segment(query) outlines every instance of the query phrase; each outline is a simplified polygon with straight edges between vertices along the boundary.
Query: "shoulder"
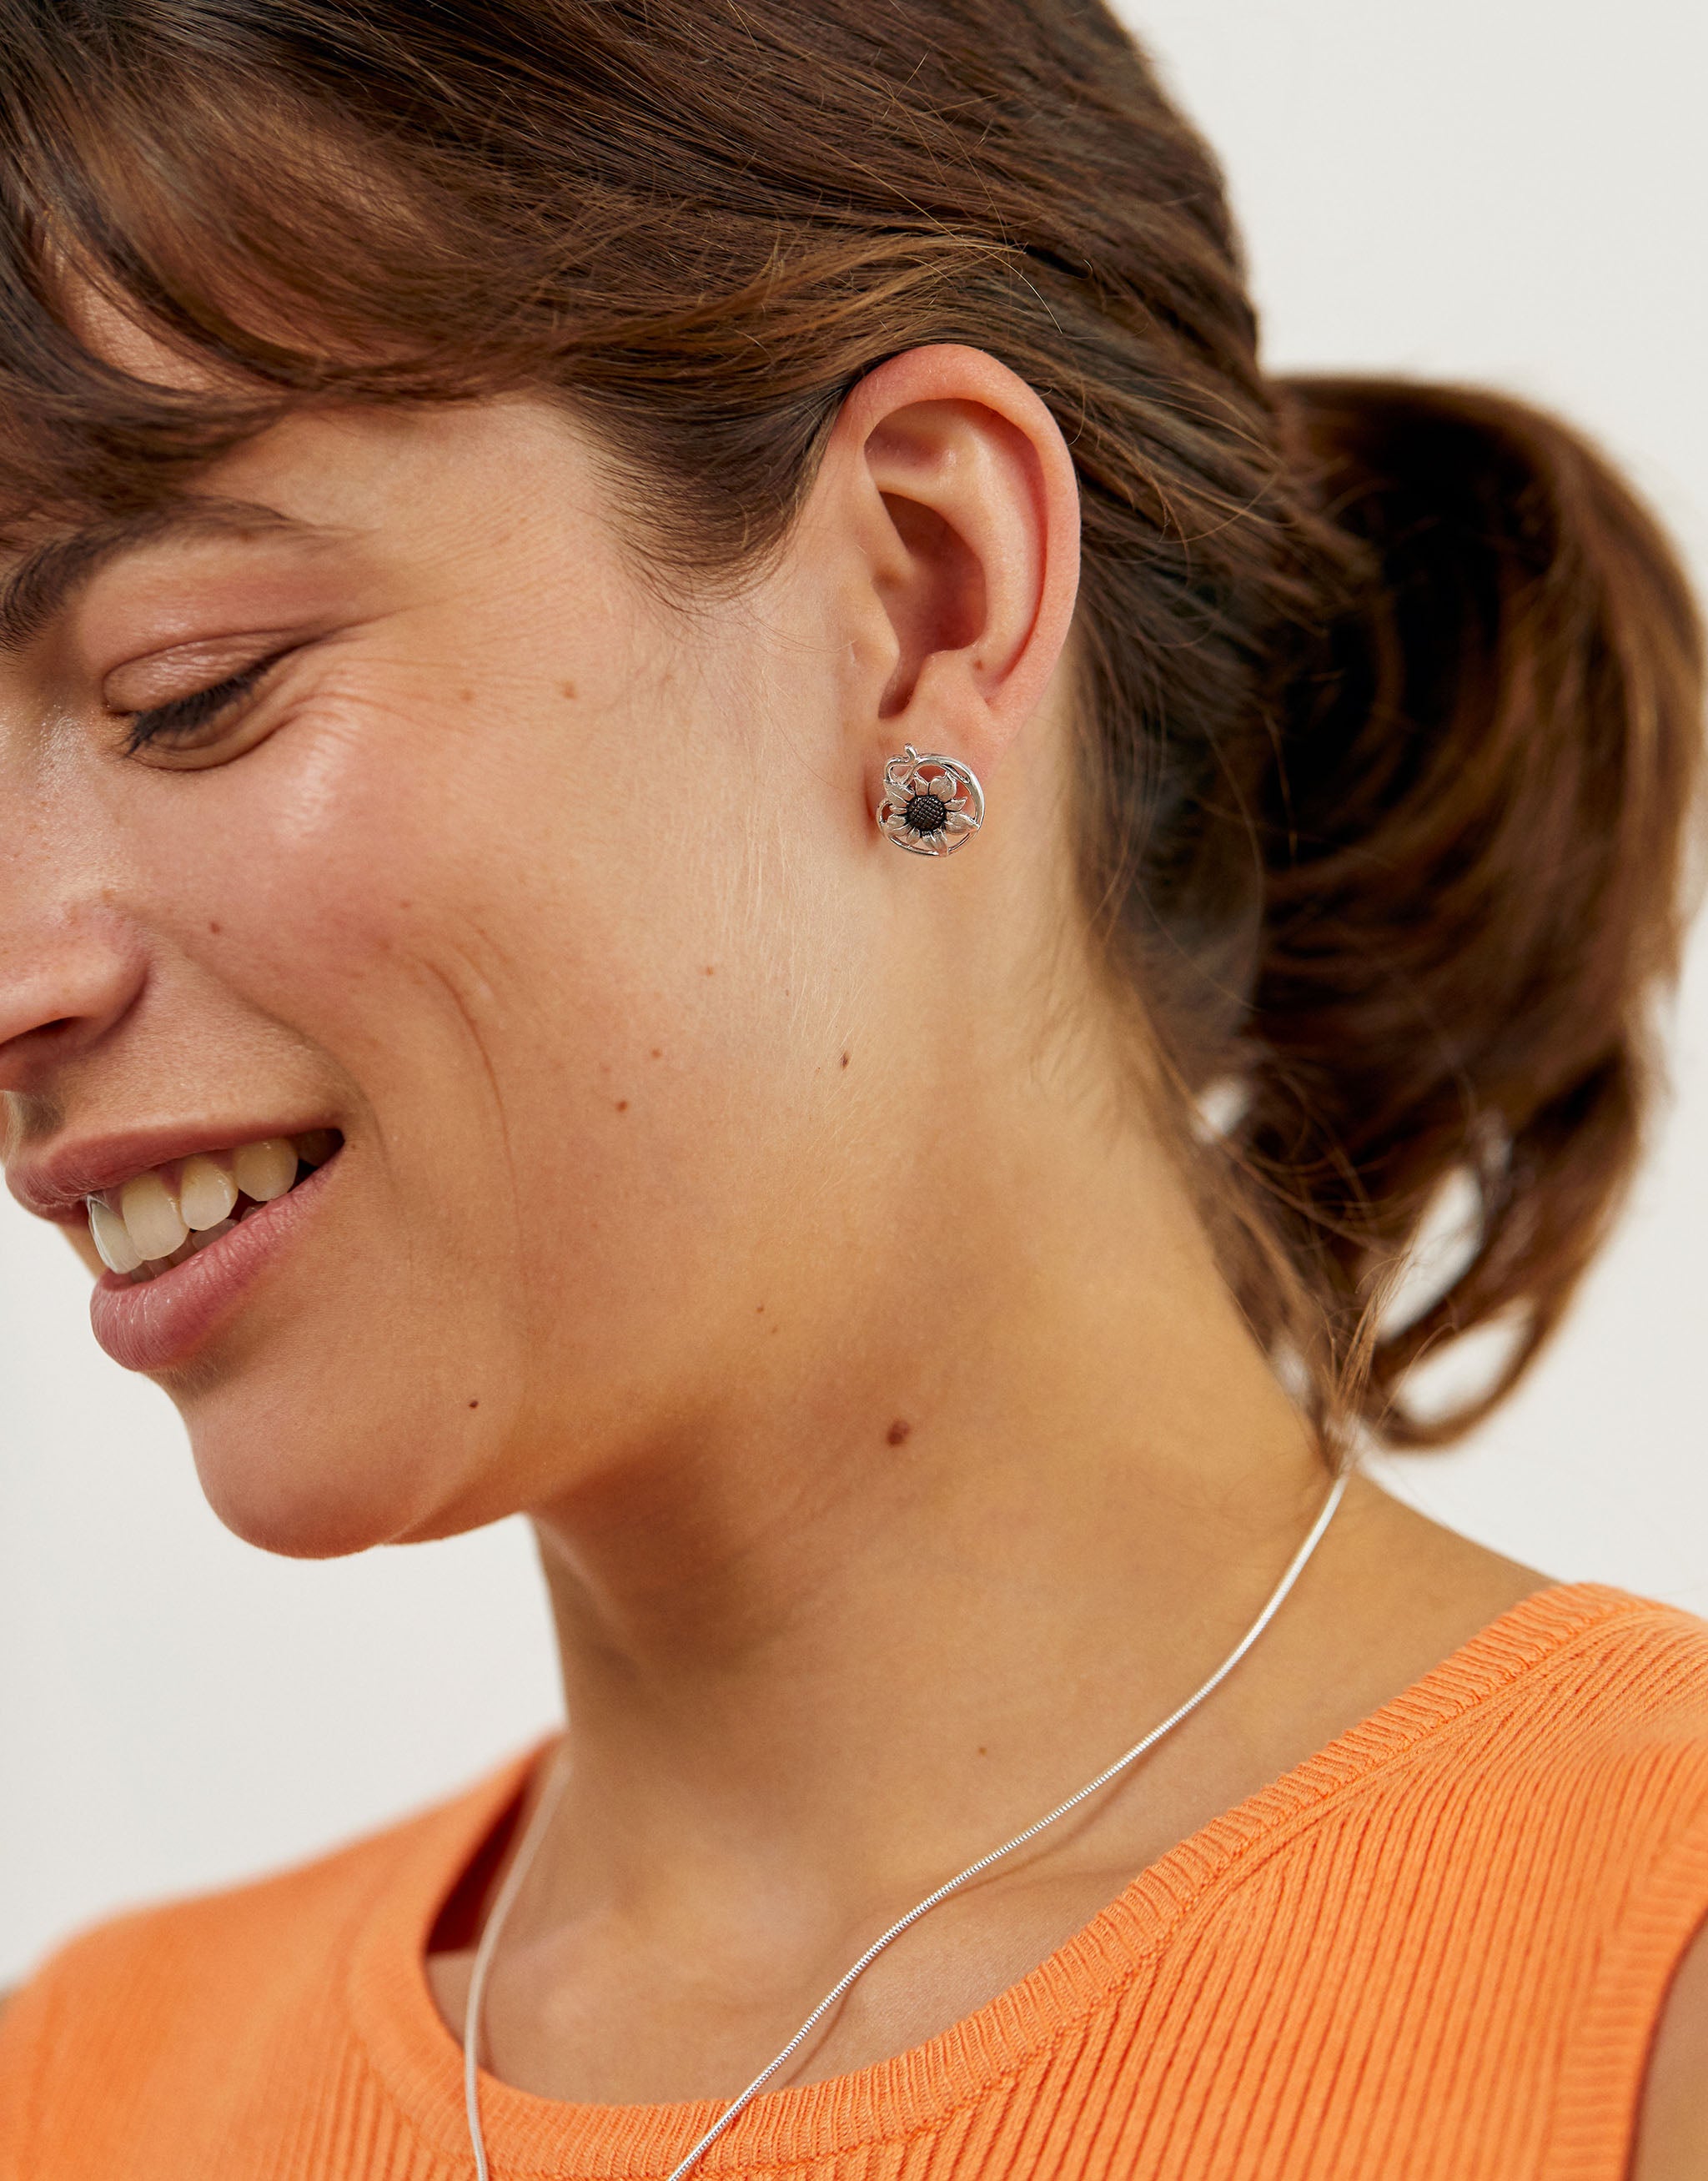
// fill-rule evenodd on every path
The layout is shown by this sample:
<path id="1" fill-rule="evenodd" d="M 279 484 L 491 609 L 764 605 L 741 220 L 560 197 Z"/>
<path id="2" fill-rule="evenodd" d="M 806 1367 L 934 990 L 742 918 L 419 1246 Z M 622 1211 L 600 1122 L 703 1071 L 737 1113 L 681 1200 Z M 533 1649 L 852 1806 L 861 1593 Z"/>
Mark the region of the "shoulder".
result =
<path id="1" fill-rule="evenodd" d="M 1708 1622 L 1683 1610 L 1606 1585 L 1554 1586 L 1496 1626 L 1505 1636 L 1480 1652 L 1481 1681 L 1442 1737 L 1434 1760 L 1442 1795 L 1485 1833 L 1492 1827 L 1522 1841 L 1535 1899 L 1565 1909 L 1594 1957 L 1605 1963 L 1609 1944 L 1672 1951 L 1669 1968 L 1708 1907 Z"/>
<path id="2" fill-rule="evenodd" d="M 1620 1772 L 1648 1775 L 1656 1806 L 1683 1810 L 1708 1784 L 1708 1622 L 1689 1611 L 1602 1583 L 1553 1586 L 1487 1632 L 1481 1659 L 1493 1669 L 1477 1708 L 1503 1770 L 1534 1781 L 1538 1775 Z"/>
<path id="3" fill-rule="evenodd" d="M 385 1828 L 350 1843 L 240 1883 L 151 1902 L 80 1924 L 61 1938 L 10 1994 L 0 2022 L 0 2085 L 26 2040 L 47 2051 L 75 2035 L 98 2034 L 97 2024 L 128 2015 L 157 2021 L 182 2016 L 187 2004 L 215 2009 L 241 1994 L 252 1999 L 254 1968 L 260 1960 L 284 1965 L 328 1943 L 357 1910 L 409 1825 Z"/>
<path id="4" fill-rule="evenodd" d="M 1624 1919 L 1634 1935 L 1620 1951 L 1631 1967 L 1640 1952 L 1649 1957 L 1638 2018 L 1649 2033 L 1643 2054 L 1631 2181 L 1695 2181 L 1708 2171 L 1708 1621 L 1652 1601 L 1633 1598 L 1603 1628 L 1591 1654 L 1611 1668 L 1616 1700 L 1602 1706 L 1600 1731 L 1593 1738 L 1597 1770 L 1615 1772 L 1658 1809 L 1656 1853 Z"/>
<path id="5" fill-rule="evenodd" d="M 1553 1875 L 1544 1912 L 1562 1959 L 1579 1956 L 1561 2090 L 1565 2128 L 1635 2145 L 1630 2181 L 1696 2181 L 1708 2171 L 1708 1622 L 1685 1610 L 1603 1585 L 1563 1586 L 1538 1603 L 1583 1616 L 1575 1629 L 1562 1623 L 1547 1650 L 1512 1680 L 1487 1757 L 1495 1800 L 1535 1844 L 1532 1867 Z"/>
<path id="6" fill-rule="evenodd" d="M 379 1888 L 417 1851 L 456 1840 L 466 1814 L 478 1814 L 507 1789 L 518 1764 L 513 1759 L 459 1792 L 362 1832 L 329 1848 L 229 1886 L 170 1897 L 113 1914 L 74 1930 L 9 1996 L 17 2007 L 41 1979 L 69 1986 L 95 1974 L 153 1973 L 181 1956 L 205 1979 L 229 1953 L 247 1959 L 258 1946 L 278 1947 L 281 1957 L 305 1948 L 362 1912 Z"/>
<path id="7" fill-rule="evenodd" d="M 249 1957 L 257 1946 L 323 1933 L 353 1914 L 424 1821 L 419 1814 L 258 1875 L 207 1891 L 175 1896 L 113 1913 L 75 1928 L 53 1950 L 14 1997 L 19 2004 L 38 1978 L 68 1987 L 118 1974 L 153 1981 L 170 1974 L 175 1962 L 194 1962 L 201 1976 L 217 1973 L 227 1956 Z"/>
<path id="8" fill-rule="evenodd" d="M 65 1936 L 14 1991 L 0 2022 L 0 2173 L 123 2170 L 123 2144 L 147 2115 L 180 2095 L 213 2126 L 224 2110 L 246 2111 L 270 2095 L 284 2056 L 332 2048 L 341 2032 L 351 1962 L 361 1935 L 392 1904 L 453 1877 L 465 1841 L 501 1810 L 522 1767 L 513 1759 L 462 1792 L 315 1856 L 236 1885 L 148 1904 L 86 1925 Z M 60 2166 L 46 2155 L 64 2134 L 69 2148 Z"/>
<path id="9" fill-rule="evenodd" d="M 327 2013 L 343 1938 L 371 1885 L 376 1845 L 369 1841 L 235 1886 L 151 1903 L 86 1924 L 59 1941 L 13 1994 L 0 2022 L 0 2176 L 126 2171 L 127 2148 L 141 2142 L 157 2099 L 196 2108 L 216 2126 L 226 2117 L 226 2102 L 253 2089 L 249 2055 L 259 2047 L 283 2053 L 300 2049 L 305 2026 Z M 135 2171 L 154 2170 L 139 2151 Z"/>

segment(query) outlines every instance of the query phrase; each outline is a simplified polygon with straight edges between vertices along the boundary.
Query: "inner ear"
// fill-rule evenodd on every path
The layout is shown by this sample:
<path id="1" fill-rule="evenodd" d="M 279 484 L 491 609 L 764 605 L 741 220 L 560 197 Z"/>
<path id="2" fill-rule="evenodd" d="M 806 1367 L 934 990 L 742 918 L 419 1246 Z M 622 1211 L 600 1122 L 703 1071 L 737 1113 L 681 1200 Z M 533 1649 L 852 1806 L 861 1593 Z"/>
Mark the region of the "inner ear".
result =
<path id="1" fill-rule="evenodd" d="M 905 495 L 887 493 L 880 496 L 905 553 L 904 566 L 879 579 L 879 590 L 898 640 L 898 660 L 879 706 L 880 717 L 888 718 L 906 709 L 924 662 L 935 653 L 965 650 L 977 641 L 987 623 L 986 577 L 981 560 L 950 522 L 927 505 Z"/>

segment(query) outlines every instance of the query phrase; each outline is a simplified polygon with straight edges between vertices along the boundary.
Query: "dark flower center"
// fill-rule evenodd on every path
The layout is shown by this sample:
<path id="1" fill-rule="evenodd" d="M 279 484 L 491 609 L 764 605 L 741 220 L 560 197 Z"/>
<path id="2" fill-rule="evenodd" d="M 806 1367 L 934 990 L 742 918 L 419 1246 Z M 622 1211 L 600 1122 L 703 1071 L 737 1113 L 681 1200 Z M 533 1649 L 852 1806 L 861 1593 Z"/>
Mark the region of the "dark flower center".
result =
<path id="1" fill-rule="evenodd" d="M 910 798 L 904 813 L 907 824 L 920 832 L 937 831 L 943 826 L 948 814 L 948 805 L 940 796 L 928 792 L 917 792 Z"/>

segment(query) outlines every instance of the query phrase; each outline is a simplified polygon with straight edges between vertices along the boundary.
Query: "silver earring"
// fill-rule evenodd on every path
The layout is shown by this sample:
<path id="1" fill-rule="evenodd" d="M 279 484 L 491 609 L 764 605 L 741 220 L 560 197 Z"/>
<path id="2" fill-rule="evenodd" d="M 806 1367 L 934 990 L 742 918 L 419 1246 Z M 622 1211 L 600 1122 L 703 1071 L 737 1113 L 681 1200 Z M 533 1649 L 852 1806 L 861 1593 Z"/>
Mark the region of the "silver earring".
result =
<path id="1" fill-rule="evenodd" d="M 898 847 L 915 854 L 942 856 L 964 845 L 981 825 L 984 811 L 984 792 L 975 774 L 965 765 L 936 753 L 921 756 L 910 743 L 901 755 L 888 759 L 883 770 L 884 792 L 876 814 L 878 826 Z"/>

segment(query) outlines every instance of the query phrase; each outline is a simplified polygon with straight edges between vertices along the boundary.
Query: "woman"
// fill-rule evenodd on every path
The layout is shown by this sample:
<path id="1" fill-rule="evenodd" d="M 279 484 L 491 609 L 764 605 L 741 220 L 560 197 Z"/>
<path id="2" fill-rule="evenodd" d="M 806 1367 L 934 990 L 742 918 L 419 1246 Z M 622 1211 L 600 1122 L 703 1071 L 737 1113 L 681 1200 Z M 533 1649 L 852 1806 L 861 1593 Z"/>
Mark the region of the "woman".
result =
<path id="1" fill-rule="evenodd" d="M 1405 1509 L 1357 1471 L 1360 1445 L 1444 1442 L 1506 1394 L 1554 1329 L 1628 1179 L 1651 1090 L 1644 1024 L 1676 963 L 1700 718 L 1698 625 L 1670 549 L 1622 483 L 1566 427 L 1495 395 L 1387 383 L 1267 380 L 1213 165 L 1109 15 L 1081 0 L 658 0 L 633 10 L 583 0 L 3 0 L 4 888 L 0 996 L 8 1181 L 90 1263 L 97 1338 L 177 1400 L 218 1516 L 267 1550 L 329 1556 L 529 1513 L 555 1611 L 569 1725 L 450 1802 L 299 1869 L 101 1923 L 54 1951 L 0 2024 L 0 2174 L 346 2180 L 459 2175 L 1686 2176 L 1708 2154 L 1708 1629 L 1687 1614 L 1504 1560 Z M 1407 1369 L 1458 1333 L 1510 1329 L 1496 1379 L 1446 1416 L 1407 1406 Z M 1424 1214 L 1457 1177 L 1481 1206 L 1474 1248 L 1426 1305 L 1396 1284 Z"/>

